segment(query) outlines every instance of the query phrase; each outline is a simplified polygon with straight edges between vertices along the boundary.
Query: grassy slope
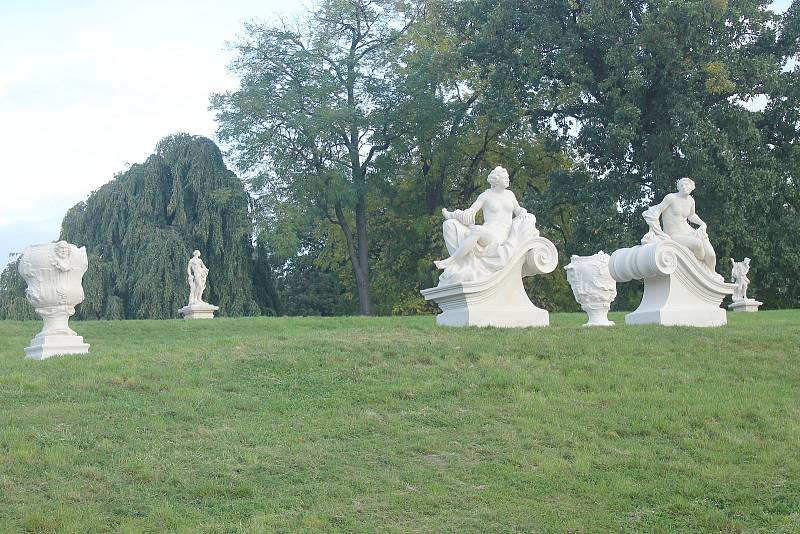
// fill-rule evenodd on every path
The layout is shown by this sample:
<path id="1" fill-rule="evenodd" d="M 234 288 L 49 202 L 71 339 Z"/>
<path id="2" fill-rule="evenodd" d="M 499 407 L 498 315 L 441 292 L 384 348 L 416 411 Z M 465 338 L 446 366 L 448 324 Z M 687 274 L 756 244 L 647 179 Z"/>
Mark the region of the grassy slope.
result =
<path id="1" fill-rule="evenodd" d="M 647 327 L 581 328 L 583 314 L 552 315 L 552 328 L 519 330 L 434 328 L 432 318 L 288 318 L 216 319 L 210 322 L 144 321 L 75 323 L 91 346 L 91 356 L 26 362 L 21 351 L 39 327 L 38 323 L 0 322 L 0 531 L 168 531 L 250 532 L 283 530 L 424 531 L 645 531 L 752 530 L 798 532 L 800 519 L 800 311 L 729 314 L 729 327 L 713 329 Z"/>

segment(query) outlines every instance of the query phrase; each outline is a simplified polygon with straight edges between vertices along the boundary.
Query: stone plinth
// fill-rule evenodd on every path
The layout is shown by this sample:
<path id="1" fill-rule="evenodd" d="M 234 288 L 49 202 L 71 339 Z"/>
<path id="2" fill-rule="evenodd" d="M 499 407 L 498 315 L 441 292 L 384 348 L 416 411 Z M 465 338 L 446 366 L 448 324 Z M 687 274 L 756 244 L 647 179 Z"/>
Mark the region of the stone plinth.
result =
<path id="1" fill-rule="evenodd" d="M 214 319 L 214 312 L 218 311 L 219 307 L 206 303 L 199 303 L 185 306 L 179 310 L 184 319 Z"/>
<path id="2" fill-rule="evenodd" d="M 24 349 L 27 359 L 42 360 L 55 356 L 75 354 L 88 354 L 90 345 L 83 342 L 83 337 L 76 335 L 57 334 L 49 335 L 40 333 L 33 338 L 30 346 Z"/>
<path id="3" fill-rule="evenodd" d="M 758 312 L 759 308 L 763 303 L 754 299 L 748 298 L 746 299 L 732 302 L 728 307 L 731 310 L 735 312 Z"/>

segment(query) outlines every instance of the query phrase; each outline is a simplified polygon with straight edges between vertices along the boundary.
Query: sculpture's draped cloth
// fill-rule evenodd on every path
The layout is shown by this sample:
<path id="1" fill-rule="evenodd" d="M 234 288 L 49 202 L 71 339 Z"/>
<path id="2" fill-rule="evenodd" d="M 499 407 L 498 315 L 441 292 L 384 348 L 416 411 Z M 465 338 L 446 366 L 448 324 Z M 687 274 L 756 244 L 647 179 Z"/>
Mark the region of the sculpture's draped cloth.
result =
<path id="1" fill-rule="evenodd" d="M 485 279 L 506 266 L 518 247 L 530 239 L 540 235 L 536 227 L 536 217 L 532 214 L 526 213 L 512 219 L 510 226 L 501 224 L 487 224 L 481 225 L 484 235 L 483 244 L 479 241 L 472 251 L 448 266 L 440 276 L 438 285 L 441 286 Z M 475 225 L 475 211 L 467 209 L 453 211 L 453 217 L 443 222 L 443 235 L 449 254 L 453 254 Z"/>

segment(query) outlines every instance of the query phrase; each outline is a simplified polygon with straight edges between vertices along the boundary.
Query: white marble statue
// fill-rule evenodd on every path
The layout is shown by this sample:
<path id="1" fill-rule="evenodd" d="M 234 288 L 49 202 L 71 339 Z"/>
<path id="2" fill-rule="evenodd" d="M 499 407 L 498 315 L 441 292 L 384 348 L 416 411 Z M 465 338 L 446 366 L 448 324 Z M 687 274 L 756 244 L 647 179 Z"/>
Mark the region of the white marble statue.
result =
<path id="1" fill-rule="evenodd" d="M 82 278 L 88 267 L 88 260 L 85 247 L 79 248 L 63 240 L 56 243 L 33 245 L 25 249 L 20 260 L 18 270 L 27 283 L 26 298 L 44 322 L 42 331 L 34 337 L 29 347 L 25 348 L 26 358 L 40 360 L 59 355 L 88 353 L 89 345 L 68 326 L 69 317 L 75 314 L 75 306 L 84 300 L 84 292 L 82 286 Z"/>
<path id="2" fill-rule="evenodd" d="M 732 311 L 750 312 L 757 312 L 759 307 L 763 303 L 752 298 L 748 298 L 746 294 L 750 281 L 748 275 L 750 268 L 750 258 L 746 256 L 742 262 L 737 262 L 731 258 L 732 267 L 731 278 L 734 284 L 733 303 L 728 306 Z"/>
<path id="3" fill-rule="evenodd" d="M 720 305 L 725 296 L 733 293 L 733 285 L 725 282 L 723 277 L 715 272 L 716 256 L 708 237 L 706 224 L 696 213 L 694 199 L 690 196 L 696 184 L 689 177 L 677 180 L 677 192 L 666 195 L 661 203 L 647 209 L 642 215 L 650 229 L 642 239 L 640 246 L 620 249 L 614 252 L 609 263 L 609 272 L 618 283 L 635 279 L 644 280 L 644 293 L 640 306 L 626 317 L 626 324 L 655 323 L 665 325 L 705 326 L 720 326 L 728 323 L 725 311 Z M 697 228 L 692 227 L 689 223 L 698 224 Z"/>
<path id="4" fill-rule="evenodd" d="M 187 266 L 187 282 L 190 289 L 189 300 L 189 304 L 179 310 L 185 319 L 212 319 L 218 307 L 203 301 L 203 294 L 205 290 L 207 278 L 209 270 L 205 265 L 201 258 L 201 254 L 199 250 L 195 250 Z"/>
<path id="5" fill-rule="evenodd" d="M 187 267 L 187 281 L 190 288 L 189 305 L 205 303 L 202 299 L 205 290 L 207 277 L 209 270 L 200 258 L 201 254 L 199 250 L 195 250 L 192 257 L 189 261 Z"/>
<path id="6" fill-rule="evenodd" d="M 442 270 L 437 287 L 421 291 L 426 300 L 435 300 L 444 312 L 437 317 L 437 324 L 456 326 L 472 325 L 483 326 L 544 326 L 549 324 L 549 314 L 531 304 L 522 284 L 522 277 L 551 272 L 557 264 L 557 253 L 554 245 L 548 240 L 539 236 L 535 217 L 520 206 L 514 194 L 508 190 L 509 174 L 503 167 L 496 167 L 487 178 L 490 188 L 480 194 L 474 203 L 467 210 L 443 211 L 443 235 L 450 257 L 434 263 Z M 483 211 L 484 224 L 476 224 L 476 216 Z"/>
<path id="7" fill-rule="evenodd" d="M 602 251 L 590 256 L 583 256 L 573 255 L 569 264 L 563 268 L 567 271 L 567 277 L 577 302 L 588 315 L 588 322 L 583 326 L 614 326 L 614 322 L 609 320 L 607 316 L 611 303 L 615 298 L 617 294 L 615 281 L 611 276 L 608 268 L 610 256 Z"/>
<path id="8" fill-rule="evenodd" d="M 737 262 L 733 259 L 731 259 L 732 267 L 731 278 L 735 286 L 734 293 L 732 297 L 733 301 L 741 301 L 747 299 L 746 295 L 750 280 L 747 276 L 750 268 L 750 258 L 746 256 L 742 262 Z"/>
<path id="9" fill-rule="evenodd" d="M 676 181 L 677 192 L 668 194 L 664 198 L 661 203 L 650 207 L 643 213 L 643 217 L 647 223 L 650 230 L 642 239 L 642 245 L 664 240 L 673 240 L 688 248 L 707 269 L 714 276 L 722 280 L 721 275 L 715 273 L 716 255 L 708 236 L 706 223 L 696 214 L 694 197 L 690 196 L 696 186 L 692 179 L 685 177 Z M 690 222 L 699 225 L 695 229 L 689 224 Z M 659 222 L 659 218 L 663 221 L 663 225 Z"/>

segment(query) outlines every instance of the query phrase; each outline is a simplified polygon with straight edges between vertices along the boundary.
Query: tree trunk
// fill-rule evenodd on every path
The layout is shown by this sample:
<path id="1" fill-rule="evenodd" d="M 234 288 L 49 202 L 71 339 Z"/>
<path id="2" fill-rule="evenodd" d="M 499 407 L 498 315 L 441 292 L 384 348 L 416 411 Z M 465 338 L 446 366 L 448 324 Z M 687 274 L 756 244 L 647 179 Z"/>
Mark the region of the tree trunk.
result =
<path id="1" fill-rule="evenodd" d="M 359 315 L 374 316 L 374 308 L 369 277 L 370 273 L 368 258 L 368 245 L 366 219 L 366 199 L 361 195 L 356 206 L 356 233 L 355 240 L 349 224 L 345 217 L 340 202 L 335 205 L 337 221 L 345 237 L 359 299 Z"/>
<path id="2" fill-rule="evenodd" d="M 361 279 L 357 280 L 360 314 L 369 316 L 374 315 L 374 307 L 372 299 L 370 281 L 369 254 L 369 246 L 367 232 L 366 200 L 362 195 L 358 201 L 356 207 L 356 230 L 358 246 L 358 259 L 361 275 Z"/>

